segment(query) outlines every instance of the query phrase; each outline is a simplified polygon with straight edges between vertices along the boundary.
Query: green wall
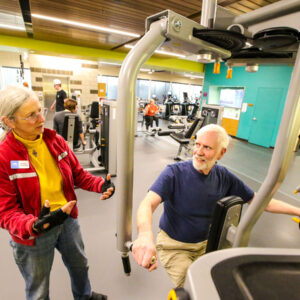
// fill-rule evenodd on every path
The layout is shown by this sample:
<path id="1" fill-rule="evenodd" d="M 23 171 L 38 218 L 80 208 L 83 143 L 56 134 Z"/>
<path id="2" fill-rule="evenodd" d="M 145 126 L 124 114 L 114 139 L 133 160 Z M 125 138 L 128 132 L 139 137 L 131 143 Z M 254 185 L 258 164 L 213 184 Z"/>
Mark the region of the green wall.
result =
<path id="1" fill-rule="evenodd" d="M 220 74 L 213 74 L 213 64 L 209 64 L 205 65 L 205 75 L 203 89 L 203 98 L 209 104 L 210 92 L 213 86 L 232 87 L 245 87 L 244 103 L 253 104 L 253 106 L 247 106 L 247 111 L 241 113 L 238 129 L 237 137 L 244 139 L 256 144 L 267 147 L 275 146 L 278 131 L 285 102 L 293 67 L 285 65 L 279 66 L 259 66 L 259 70 L 254 73 L 249 73 L 245 71 L 245 67 L 233 67 L 232 79 L 226 79 L 227 67 L 222 62 Z M 262 98 L 261 90 L 275 89 L 279 92 L 274 95 L 278 98 L 274 102 L 274 107 L 269 103 L 272 99 L 268 99 L 268 105 L 263 105 L 267 99 Z M 269 123 L 273 123 L 271 133 L 266 130 L 259 135 L 258 122 L 252 119 L 257 115 L 261 116 L 258 120 L 261 124 L 262 128 L 270 128 Z M 264 112 L 260 110 L 266 109 L 264 108 L 272 109 L 271 113 L 265 115 L 266 117 L 262 119 Z M 262 134 L 266 137 L 264 142 L 261 142 L 262 137 L 257 136 Z M 208 95 L 205 97 L 205 92 Z"/>

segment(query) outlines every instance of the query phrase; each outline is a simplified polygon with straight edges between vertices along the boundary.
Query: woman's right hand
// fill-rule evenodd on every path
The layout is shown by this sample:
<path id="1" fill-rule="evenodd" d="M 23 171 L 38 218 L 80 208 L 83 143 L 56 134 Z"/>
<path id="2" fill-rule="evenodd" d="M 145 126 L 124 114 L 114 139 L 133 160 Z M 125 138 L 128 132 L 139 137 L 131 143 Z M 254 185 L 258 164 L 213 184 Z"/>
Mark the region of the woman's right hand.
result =
<path id="1" fill-rule="evenodd" d="M 36 233 L 42 233 L 48 231 L 54 227 L 63 224 L 64 222 L 70 214 L 76 202 L 75 200 L 70 201 L 67 203 L 62 207 L 54 211 L 50 212 L 50 204 L 48 200 L 46 200 L 44 205 L 37 220 L 33 223 L 32 228 Z"/>

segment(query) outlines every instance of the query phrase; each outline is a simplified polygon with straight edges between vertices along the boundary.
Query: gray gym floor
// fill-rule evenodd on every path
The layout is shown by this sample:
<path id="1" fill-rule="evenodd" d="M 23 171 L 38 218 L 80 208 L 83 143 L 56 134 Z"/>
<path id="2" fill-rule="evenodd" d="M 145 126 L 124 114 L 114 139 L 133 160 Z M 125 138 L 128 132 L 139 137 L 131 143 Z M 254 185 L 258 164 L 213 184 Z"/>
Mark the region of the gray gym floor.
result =
<path id="1" fill-rule="evenodd" d="M 131 256 L 132 275 L 128 277 L 124 275 L 120 255 L 116 249 L 116 200 L 118 196 L 118 190 L 111 200 L 99 201 L 99 195 L 81 190 L 77 190 L 80 223 L 90 267 L 90 277 L 93 289 L 108 295 L 110 300 L 152 300 L 167 299 L 168 292 L 173 287 L 163 268 L 159 266 L 158 270 L 150 273 L 135 264 Z M 152 137 L 139 132 L 135 144 L 133 223 L 133 238 L 136 238 L 135 216 L 138 205 L 145 195 L 149 187 L 166 165 L 174 162 L 173 158 L 177 152 L 178 144 L 169 137 Z M 272 150 L 253 145 L 236 139 L 232 139 L 228 150 L 220 163 L 226 166 L 255 190 L 257 191 L 267 173 L 268 166 L 272 154 Z M 291 220 L 291 217 L 264 213 L 254 228 L 250 243 L 251 246 L 291 248 L 298 248 L 300 241 L 300 233 L 297 224 Z M 0 300 L 17 299 L 25 299 L 24 282 L 13 260 L 12 251 L 9 245 L 9 234 L 4 230 L 0 230 L 1 255 L 0 260 L 1 269 L 0 274 Z M 51 275 L 50 296 L 52 300 L 67 300 L 72 299 L 69 278 L 58 252 L 57 251 Z M 300 184 L 299 172 L 300 166 L 300 153 L 297 152 L 286 178 L 275 197 L 296 205 L 300 205 L 300 195 L 293 195 L 294 188 Z M 153 229 L 156 234 L 158 228 L 158 221 L 163 207 L 159 207 L 154 216 Z"/>

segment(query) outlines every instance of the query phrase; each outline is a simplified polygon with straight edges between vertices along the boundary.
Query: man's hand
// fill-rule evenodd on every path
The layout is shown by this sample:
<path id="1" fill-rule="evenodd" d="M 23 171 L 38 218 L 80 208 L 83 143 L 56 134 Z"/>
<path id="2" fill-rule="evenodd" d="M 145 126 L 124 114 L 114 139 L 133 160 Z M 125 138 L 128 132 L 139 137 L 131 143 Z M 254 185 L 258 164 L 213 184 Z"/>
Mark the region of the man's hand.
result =
<path id="1" fill-rule="evenodd" d="M 156 269 L 157 269 L 158 265 L 156 257 L 156 250 L 155 245 L 153 241 L 153 236 L 152 232 L 142 232 L 134 242 L 132 248 L 132 253 L 135 260 L 138 264 L 139 265 L 145 268 L 150 272 Z"/>
<path id="2" fill-rule="evenodd" d="M 73 200 L 64 205 L 63 207 L 52 212 L 50 212 L 50 205 L 48 200 L 46 200 L 44 205 L 37 220 L 34 223 L 32 227 L 33 230 L 38 233 L 42 233 L 48 231 L 54 227 L 63 224 L 66 219 L 71 212 L 76 202 L 77 201 Z"/>
<path id="3" fill-rule="evenodd" d="M 111 181 L 111 175 L 109 174 L 107 174 L 105 181 L 102 186 L 102 197 L 101 195 L 100 200 L 105 200 L 109 198 L 114 194 L 115 190 L 115 186 Z"/>

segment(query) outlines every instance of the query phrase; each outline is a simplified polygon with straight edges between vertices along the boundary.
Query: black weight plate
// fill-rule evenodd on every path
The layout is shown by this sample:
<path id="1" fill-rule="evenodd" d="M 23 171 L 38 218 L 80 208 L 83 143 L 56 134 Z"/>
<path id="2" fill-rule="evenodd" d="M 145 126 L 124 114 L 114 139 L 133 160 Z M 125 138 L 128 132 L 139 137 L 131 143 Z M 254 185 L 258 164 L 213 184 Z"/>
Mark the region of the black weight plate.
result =
<path id="1" fill-rule="evenodd" d="M 204 29 L 200 29 L 194 28 L 193 31 L 193 36 L 200 39 L 208 42 L 215 45 L 227 50 L 232 51 L 237 51 L 241 49 L 245 46 L 246 41 L 246 37 L 238 32 L 225 30 Z"/>

